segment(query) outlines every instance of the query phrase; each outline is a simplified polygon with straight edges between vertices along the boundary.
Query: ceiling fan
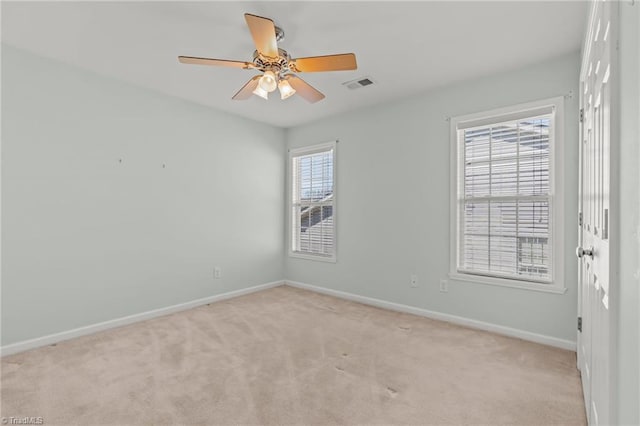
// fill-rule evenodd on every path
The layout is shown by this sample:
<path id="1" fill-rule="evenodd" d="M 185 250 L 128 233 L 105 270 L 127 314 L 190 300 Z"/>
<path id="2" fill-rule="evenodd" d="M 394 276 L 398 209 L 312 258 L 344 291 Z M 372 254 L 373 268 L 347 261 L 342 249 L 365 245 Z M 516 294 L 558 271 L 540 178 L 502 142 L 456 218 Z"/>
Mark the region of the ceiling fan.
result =
<path id="1" fill-rule="evenodd" d="M 261 71 L 262 75 L 256 75 L 243 86 L 231 99 L 238 100 L 246 100 L 254 94 L 266 100 L 269 94 L 278 88 L 282 99 L 286 99 L 296 93 L 312 104 L 321 100 L 326 96 L 293 73 L 353 70 L 357 68 L 356 59 L 353 53 L 308 57 L 292 59 L 289 53 L 277 47 L 277 42 L 284 38 L 284 31 L 275 25 L 271 19 L 245 13 L 245 18 L 257 50 L 253 54 L 253 62 L 237 61 L 218 59 L 183 56 L 177 57 L 181 63 L 190 64 L 231 67 L 245 69 L 255 69 Z"/>

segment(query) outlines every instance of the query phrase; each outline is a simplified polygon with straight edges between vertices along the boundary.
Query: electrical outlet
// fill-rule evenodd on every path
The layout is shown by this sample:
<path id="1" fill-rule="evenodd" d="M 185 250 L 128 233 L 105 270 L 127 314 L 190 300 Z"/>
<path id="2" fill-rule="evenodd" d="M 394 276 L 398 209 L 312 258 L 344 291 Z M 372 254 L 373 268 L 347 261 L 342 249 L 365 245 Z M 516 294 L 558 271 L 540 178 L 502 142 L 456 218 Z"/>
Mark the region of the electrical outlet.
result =
<path id="1" fill-rule="evenodd" d="M 411 287 L 418 287 L 418 280 L 417 275 L 411 275 L 410 278 L 410 283 Z"/>
<path id="2" fill-rule="evenodd" d="M 448 292 L 448 280 L 444 279 L 440 280 L 440 292 Z"/>
<path id="3" fill-rule="evenodd" d="M 214 278 L 216 279 L 220 279 L 222 276 L 221 268 L 219 266 L 215 266 L 214 269 Z"/>

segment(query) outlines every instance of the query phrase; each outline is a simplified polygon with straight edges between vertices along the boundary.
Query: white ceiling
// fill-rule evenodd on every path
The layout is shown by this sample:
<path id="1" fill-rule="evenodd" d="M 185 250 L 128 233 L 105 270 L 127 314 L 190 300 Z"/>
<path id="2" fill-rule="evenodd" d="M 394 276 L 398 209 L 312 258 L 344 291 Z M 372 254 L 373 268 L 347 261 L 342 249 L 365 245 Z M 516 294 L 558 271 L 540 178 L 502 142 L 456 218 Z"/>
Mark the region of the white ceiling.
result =
<path id="1" fill-rule="evenodd" d="M 521 67 L 579 50 L 586 21 L 587 3 L 581 1 L 421 2 L 121 2 L 6 2 L 2 1 L 2 42 L 128 82 L 277 126 L 289 127 L 345 111 L 402 97 L 454 82 Z M 324 73 L 307 73 L 300 76 L 328 96 L 322 101 L 310 105 L 297 95 L 282 102 L 275 92 L 267 102 L 255 96 L 247 101 L 234 101 L 230 98 L 256 71 L 179 64 L 177 55 L 197 56 L 250 61 L 254 46 L 243 16 L 245 12 L 272 18 L 285 32 L 285 38 L 279 45 L 295 57 L 355 52 L 359 70 Z M 340 83 L 369 75 L 377 84 L 356 90 L 349 90 Z"/>

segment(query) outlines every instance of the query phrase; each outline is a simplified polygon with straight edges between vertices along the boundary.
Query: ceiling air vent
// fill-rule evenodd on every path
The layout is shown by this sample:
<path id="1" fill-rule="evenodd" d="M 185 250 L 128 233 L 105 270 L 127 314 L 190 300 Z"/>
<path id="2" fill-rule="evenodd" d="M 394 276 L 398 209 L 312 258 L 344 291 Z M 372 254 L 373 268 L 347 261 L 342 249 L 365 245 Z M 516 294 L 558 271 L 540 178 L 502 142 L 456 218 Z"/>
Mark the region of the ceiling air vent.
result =
<path id="1" fill-rule="evenodd" d="M 374 84 L 374 81 L 369 77 L 362 77 L 357 79 L 342 83 L 343 85 L 352 90 L 357 89 Z"/>

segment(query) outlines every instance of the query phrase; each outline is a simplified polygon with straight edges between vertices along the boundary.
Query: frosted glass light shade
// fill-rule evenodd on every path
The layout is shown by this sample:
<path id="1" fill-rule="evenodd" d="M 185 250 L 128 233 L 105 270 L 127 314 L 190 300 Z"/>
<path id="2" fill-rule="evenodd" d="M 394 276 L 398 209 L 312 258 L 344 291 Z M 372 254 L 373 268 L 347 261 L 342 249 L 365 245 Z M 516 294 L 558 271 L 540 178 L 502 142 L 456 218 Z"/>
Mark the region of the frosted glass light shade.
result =
<path id="1" fill-rule="evenodd" d="M 259 87 L 263 90 L 267 92 L 273 92 L 277 87 L 277 80 L 275 74 L 271 71 L 266 71 L 259 81 Z"/>
<path id="2" fill-rule="evenodd" d="M 278 87 L 281 95 L 281 99 L 283 100 L 288 98 L 297 92 L 296 91 L 292 86 L 291 88 L 291 86 L 287 80 L 282 80 L 278 83 Z"/>
<path id="3" fill-rule="evenodd" d="M 254 94 L 266 100 L 268 100 L 268 92 L 262 89 L 262 88 L 259 84 L 253 92 L 253 94 Z"/>

